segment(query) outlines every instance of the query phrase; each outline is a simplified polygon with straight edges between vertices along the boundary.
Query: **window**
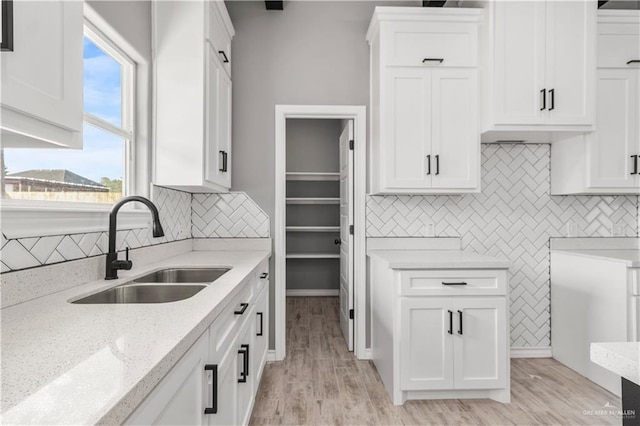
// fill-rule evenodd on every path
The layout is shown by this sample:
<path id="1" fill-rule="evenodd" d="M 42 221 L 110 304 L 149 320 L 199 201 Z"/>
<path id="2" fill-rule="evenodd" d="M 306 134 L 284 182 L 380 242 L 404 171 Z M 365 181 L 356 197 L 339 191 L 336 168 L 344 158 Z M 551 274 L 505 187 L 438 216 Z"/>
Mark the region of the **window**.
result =
<path id="1" fill-rule="evenodd" d="M 17 200 L 59 201 L 112 204 L 130 192 L 133 136 L 134 62 L 116 46 L 90 24 L 86 23 L 83 43 L 84 73 L 84 121 L 82 150 L 66 149 L 4 149 L 2 155 L 2 170 L 4 178 L 3 198 Z"/>

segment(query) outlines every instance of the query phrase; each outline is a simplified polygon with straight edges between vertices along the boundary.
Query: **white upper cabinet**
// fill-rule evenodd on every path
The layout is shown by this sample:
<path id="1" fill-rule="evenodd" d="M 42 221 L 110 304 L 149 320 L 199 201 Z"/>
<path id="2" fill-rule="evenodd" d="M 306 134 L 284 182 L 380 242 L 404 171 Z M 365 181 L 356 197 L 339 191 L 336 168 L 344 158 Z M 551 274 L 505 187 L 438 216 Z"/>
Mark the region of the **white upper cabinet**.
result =
<path id="1" fill-rule="evenodd" d="M 367 36 L 371 49 L 371 194 L 421 194 L 479 192 L 480 184 L 479 95 L 478 78 L 478 26 L 482 11 L 475 9 L 437 9 L 376 7 Z"/>
<path id="2" fill-rule="evenodd" d="M 156 106 L 155 155 L 154 184 L 195 192 L 225 192 L 231 189 L 231 73 L 231 42 L 234 32 L 228 13 L 222 1 L 179 1 L 153 2 Z"/>
<path id="3" fill-rule="evenodd" d="M 598 51 L 596 131 L 557 141 L 552 144 L 551 173 L 551 189 L 553 194 L 640 194 L 640 102 L 640 12 L 629 10 L 603 10 L 598 12 Z"/>
<path id="4" fill-rule="evenodd" d="M 481 31 L 483 58 L 483 97 L 482 140 L 488 142 L 500 140 L 524 140 L 548 142 L 564 132 L 582 133 L 594 130 L 595 105 L 596 1 L 541 1 L 516 1 L 480 2 L 486 9 L 486 17 Z"/>
<path id="5" fill-rule="evenodd" d="M 82 148 L 83 104 L 83 2 L 54 0 L 50 1 L 13 1 L 13 51 L 0 52 L 1 74 L 1 122 L 3 147 L 37 147 L 48 148 L 57 147 Z"/>

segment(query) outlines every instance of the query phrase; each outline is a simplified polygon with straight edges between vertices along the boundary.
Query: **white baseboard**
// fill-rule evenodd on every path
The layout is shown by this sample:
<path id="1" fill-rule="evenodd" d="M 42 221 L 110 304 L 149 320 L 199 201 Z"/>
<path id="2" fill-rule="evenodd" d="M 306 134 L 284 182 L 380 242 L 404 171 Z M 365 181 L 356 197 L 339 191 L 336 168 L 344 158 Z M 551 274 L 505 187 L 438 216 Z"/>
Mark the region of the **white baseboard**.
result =
<path id="1" fill-rule="evenodd" d="M 371 348 L 366 348 L 368 349 L 365 349 L 364 353 L 361 359 L 365 360 L 369 360 L 372 359 L 372 352 Z"/>
<path id="2" fill-rule="evenodd" d="M 276 357 L 275 350 L 268 350 L 267 353 L 266 357 L 266 361 L 269 362 L 276 361 Z"/>
<path id="3" fill-rule="evenodd" d="M 510 352 L 510 358 L 552 358 L 552 351 L 551 347 L 511 347 Z"/>
<path id="4" fill-rule="evenodd" d="M 286 289 L 286 297 L 320 297 L 339 296 L 339 290 L 337 289 Z"/>

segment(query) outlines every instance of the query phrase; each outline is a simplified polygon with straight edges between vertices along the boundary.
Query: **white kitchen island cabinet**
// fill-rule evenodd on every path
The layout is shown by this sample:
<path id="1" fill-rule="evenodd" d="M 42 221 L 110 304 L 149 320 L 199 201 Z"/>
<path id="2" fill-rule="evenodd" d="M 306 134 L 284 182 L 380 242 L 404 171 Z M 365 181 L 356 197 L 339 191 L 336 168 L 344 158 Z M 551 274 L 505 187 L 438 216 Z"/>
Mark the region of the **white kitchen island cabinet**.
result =
<path id="1" fill-rule="evenodd" d="M 454 250 L 369 250 L 371 297 L 371 340 L 373 361 L 394 404 L 399 405 L 410 399 L 490 398 L 502 402 L 510 402 L 509 330 L 507 271 L 510 261 Z"/>
<path id="2" fill-rule="evenodd" d="M 415 8 L 376 7 L 367 36 L 370 45 L 371 63 L 371 141 L 372 194 L 423 194 L 479 192 L 480 184 L 479 96 L 478 71 L 478 28 L 482 11 L 475 9 L 444 9 L 440 10 Z"/>
<path id="3" fill-rule="evenodd" d="M 244 286 L 195 343 L 124 423 L 134 425 L 188 424 L 195 425 L 248 425 L 265 362 L 268 343 L 268 285 L 267 274 L 268 266 L 266 262 L 259 266 L 259 272 Z"/>

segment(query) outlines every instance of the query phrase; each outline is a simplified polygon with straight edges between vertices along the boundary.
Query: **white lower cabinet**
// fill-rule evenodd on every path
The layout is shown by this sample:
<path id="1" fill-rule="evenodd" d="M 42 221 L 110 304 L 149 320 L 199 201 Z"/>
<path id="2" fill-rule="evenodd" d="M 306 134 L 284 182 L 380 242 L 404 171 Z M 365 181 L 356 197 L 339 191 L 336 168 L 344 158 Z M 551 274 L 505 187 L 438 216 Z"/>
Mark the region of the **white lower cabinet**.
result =
<path id="1" fill-rule="evenodd" d="M 502 402 L 510 402 L 510 384 L 507 269 L 457 269 L 439 270 L 417 269 L 412 270 L 387 268 L 382 260 L 370 256 L 372 314 L 371 333 L 373 361 L 389 394 L 396 405 L 402 404 L 409 399 L 489 398 Z"/>
<path id="2" fill-rule="evenodd" d="M 268 344 L 268 282 L 266 278 L 268 267 L 266 262 L 260 266 L 259 271 L 231 301 L 210 326 L 125 422 L 125 424 L 152 425 L 229 425 L 248 424 L 266 359 Z"/>

